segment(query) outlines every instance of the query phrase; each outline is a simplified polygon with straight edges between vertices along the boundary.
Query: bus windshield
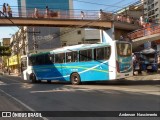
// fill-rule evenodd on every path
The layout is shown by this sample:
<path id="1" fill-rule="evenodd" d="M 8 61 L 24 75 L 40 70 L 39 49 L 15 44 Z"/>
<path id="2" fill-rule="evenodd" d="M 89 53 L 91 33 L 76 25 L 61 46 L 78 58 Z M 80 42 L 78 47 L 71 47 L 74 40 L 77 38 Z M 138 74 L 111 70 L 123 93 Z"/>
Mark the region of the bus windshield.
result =
<path id="1" fill-rule="evenodd" d="M 117 43 L 117 52 L 119 56 L 124 56 L 122 57 L 131 56 L 132 53 L 131 48 L 131 44 L 127 43 Z"/>

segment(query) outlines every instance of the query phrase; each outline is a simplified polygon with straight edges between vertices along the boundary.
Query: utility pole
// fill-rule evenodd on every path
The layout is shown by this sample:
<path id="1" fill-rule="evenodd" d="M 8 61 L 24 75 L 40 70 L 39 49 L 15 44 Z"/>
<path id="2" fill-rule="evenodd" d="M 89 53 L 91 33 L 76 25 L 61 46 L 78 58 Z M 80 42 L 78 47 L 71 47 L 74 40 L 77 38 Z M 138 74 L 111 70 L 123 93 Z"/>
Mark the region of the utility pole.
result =
<path id="1" fill-rule="evenodd" d="M 22 52 L 24 56 L 26 53 L 25 48 L 24 35 L 25 34 L 24 27 L 22 27 Z"/>
<path id="2" fill-rule="evenodd" d="M 36 45 L 35 32 L 35 28 L 33 26 L 33 40 L 34 44 L 33 49 L 34 49 L 34 53 L 36 53 Z"/>
<path id="3" fill-rule="evenodd" d="M 16 39 L 16 46 L 17 52 L 16 50 L 17 54 L 17 62 L 18 74 L 20 73 L 20 69 L 19 56 L 19 36 L 17 40 L 18 33 L 17 32 Z"/>
<path id="4" fill-rule="evenodd" d="M 34 53 L 38 52 L 35 50 L 39 47 L 38 46 L 36 39 L 36 33 L 40 33 L 40 31 L 36 32 L 34 27 L 33 26 L 33 31 L 31 32 L 30 31 L 26 33 L 30 33 L 32 34 L 33 42 L 33 47 Z"/>

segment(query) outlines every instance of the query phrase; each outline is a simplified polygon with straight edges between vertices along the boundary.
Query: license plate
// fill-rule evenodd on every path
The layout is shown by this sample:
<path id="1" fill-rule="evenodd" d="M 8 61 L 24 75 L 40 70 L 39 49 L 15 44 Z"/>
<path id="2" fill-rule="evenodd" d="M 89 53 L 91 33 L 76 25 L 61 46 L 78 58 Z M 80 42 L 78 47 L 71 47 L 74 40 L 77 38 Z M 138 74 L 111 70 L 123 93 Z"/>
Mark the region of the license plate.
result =
<path id="1" fill-rule="evenodd" d="M 152 69 L 152 66 L 148 66 L 147 69 Z"/>
<path id="2" fill-rule="evenodd" d="M 140 69 L 139 66 L 136 66 L 135 69 L 138 70 Z"/>

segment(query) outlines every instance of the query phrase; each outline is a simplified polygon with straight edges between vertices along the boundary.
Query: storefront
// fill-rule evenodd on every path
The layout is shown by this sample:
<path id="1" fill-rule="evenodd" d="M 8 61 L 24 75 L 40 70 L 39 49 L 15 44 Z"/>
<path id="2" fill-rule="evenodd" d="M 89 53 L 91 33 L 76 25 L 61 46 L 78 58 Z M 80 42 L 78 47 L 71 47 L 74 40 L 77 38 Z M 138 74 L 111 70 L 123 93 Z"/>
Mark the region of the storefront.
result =
<path id="1" fill-rule="evenodd" d="M 17 73 L 18 73 L 18 68 L 20 61 L 20 57 L 16 55 L 12 56 L 11 56 L 7 62 L 7 66 L 10 68 L 10 72 Z M 18 62 L 18 60 L 19 60 L 19 61 Z"/>

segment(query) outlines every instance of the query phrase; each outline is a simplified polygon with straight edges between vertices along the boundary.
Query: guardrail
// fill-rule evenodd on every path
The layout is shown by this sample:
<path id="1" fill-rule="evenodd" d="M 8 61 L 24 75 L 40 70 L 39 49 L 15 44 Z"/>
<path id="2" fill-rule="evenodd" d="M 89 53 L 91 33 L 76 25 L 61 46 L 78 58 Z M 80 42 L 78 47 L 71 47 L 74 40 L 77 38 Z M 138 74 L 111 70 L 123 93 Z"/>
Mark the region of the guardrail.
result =
<path id="1" fill-rule="evenodd" d="M 142 37 L 151 35 L 155 34 L 160 33 L 160 24 L 154 24 L 152 25 L 148 25 L 147 27 L 140 29 L 139 29 L 128 34 L 128 37 L 132 40 Z"/>
<path id="2" fill-rule="evenodd" d="M 134 24 L 139 25 L 139 21 L 136 21 L 138 20 L 134 18 L 129 16 L 117 15 L 110 12 L 101 11 L 89 10 L 65 10 L 49 9 L 48 13 L 46 13 L 46 9 L 29 8 L 25 9 L 25 8 L 20 11 L 19 12 L 17 8 L 12 8 L 12 17 L 29 18 L 46 18 L 55 19 L 53 18 L 60 19 L 74 19 L 95 20 L 101 20 L 112 21 L 116 21 L 130 24 Z M 4 13 L 0 14 L 0 17 L 4 17 Z M 7 14 L 6 17 L 9 17 Z"/>

